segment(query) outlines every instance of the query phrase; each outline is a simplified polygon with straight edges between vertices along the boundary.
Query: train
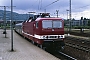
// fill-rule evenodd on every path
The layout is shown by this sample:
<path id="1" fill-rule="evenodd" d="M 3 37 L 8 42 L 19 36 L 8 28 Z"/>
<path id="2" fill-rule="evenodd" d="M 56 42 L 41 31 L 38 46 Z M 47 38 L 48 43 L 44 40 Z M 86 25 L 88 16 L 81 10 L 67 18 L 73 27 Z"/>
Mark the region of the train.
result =
<path id="1" fill-rule="evenodd" d="M 48 13 L 41 13 L 37 15 L 33 15 L 35 16 L 29 18 L 29 19 L 24 21 L 21 23 L 16 24 L 15 27 L 15 32 L 19 33 L 21 35 L 25 38 L 27 38 L 34 44 L 38 46 L 43 49 L 50 48 L 54 48 L 52 49 L 59 50 L 64 49 L 65 44 L 64 41 L 65 36 L 64 35 L 64 20 L 62 18 L 50 17 L 50 14 Z"/>

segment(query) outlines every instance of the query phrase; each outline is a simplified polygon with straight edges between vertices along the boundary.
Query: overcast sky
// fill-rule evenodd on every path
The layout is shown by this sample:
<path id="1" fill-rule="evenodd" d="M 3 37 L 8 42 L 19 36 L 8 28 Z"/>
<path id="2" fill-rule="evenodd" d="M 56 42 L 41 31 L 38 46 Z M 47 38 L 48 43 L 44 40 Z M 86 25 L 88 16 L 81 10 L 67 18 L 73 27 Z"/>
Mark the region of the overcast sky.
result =
<path id="1" fill-rule="evenodd" d="M 63 18 L 67 18 L 67 10 L 66 12 L 67 8 L 69 11 L 69 0 L 13 0 L 13 6 L 17 6 L 15 7 L 14 7 L 13 11 L 19 13 L 24 13 L 25 14 L 32 11 L 37 12 L 35 13 L 41 12 L 45 12 L 45 8 L 47 13 L 48 12 L 52 15 L 56 15 L 56 10 L 59 10 L 59 16 Z M 72 8 L 72 18 L 75 18 L 80 19 L 81 16 L 88 18 L 90 18 L 90 0 L 72 0 L 72 6 L 71 4 Z M 11 4 L 11 0 L 0 0 L 0 6 L 6 6 L 10 6 Z M 3 8 L 1 7 L 0 10 L 3 10 Z M 10 10 L 10 8 L 7 8 L 7 10 Z M 55 2 L 56 1 L 58 2 Z"/>

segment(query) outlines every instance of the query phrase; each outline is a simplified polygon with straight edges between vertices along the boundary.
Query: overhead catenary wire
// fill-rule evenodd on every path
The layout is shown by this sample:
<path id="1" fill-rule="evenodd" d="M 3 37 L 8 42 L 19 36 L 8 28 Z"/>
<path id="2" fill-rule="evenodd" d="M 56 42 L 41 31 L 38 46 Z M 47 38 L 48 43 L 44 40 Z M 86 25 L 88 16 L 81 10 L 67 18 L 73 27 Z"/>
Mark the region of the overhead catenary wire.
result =
<path id="1" fill-rule="evenodd" d="M 59 1 L 60 0 L 57 0 L 51 3 L 44 7 L 47 7 Z"/>
<path id="2" fill-rule="evenodd" d="M 40 11 L 42 8 L 42 0 L 40 2 Z"/>
<path id="3" fill-rule="evenodd" d="M 40 8 L 40 0 L 39 0 L 38 5 L 38 11 Z"/>
<path id="4" fill-rule="evenodd" d="M 82 6 L 83 7 L 73 8 L 71 9 L 73 13 L 73 10 L 77 10 L 88 7 L 89 6 L 90 6 L 90 4 L 88 5 Z M 60 13 L 65 14 L 66 10 L 65 10 L 61 12 L 58 13 Z M 69 10 L 69 9 L 68 8 L 68 10 Z M 63 12 L 64 13 L 62 13 L 62 12 Z M 76 15 L 76 14 L 75 13 L 75 15 Z"/>
<path id="5" fill-rule="evenodd" d="M 80 7 L 76 9 L 76 8 L 71 9 L 73 10 L 79 10 L 83 8 L 85 8 L 89 6 L 90 6 L 90 4 L 88 5 L 87 5 Z M 80 13 L 84 13 L 82 12 L 77 12 Z M 75 12 L 74 15 L 77 15 Z"/>
<path id="6" fill-rule="evenodd" d="M 87 7 L 88 6 L 90 6 L 90 3 L 89 5 L 81 6 L 83 7 L 73 8 L 72 11 L 75 10 L 76 10 Z M 65 11 L 61 11 L 65 13 L 67 9 Z M 68 10 L 69 10 L 69 9 L 68 8 Z"/>
<path id="7" fill-rule="evenodd" d="M 42 0 L 39 0 L 38 3 L 38 10 L 41 10 L 42 8 Z"/>
<path id="8" fill-rule="evenodd" d="M 46 7 L 47 7 L 59 1 L 60 0 L 57 0 L 43 7 L 46 13 Z"/>

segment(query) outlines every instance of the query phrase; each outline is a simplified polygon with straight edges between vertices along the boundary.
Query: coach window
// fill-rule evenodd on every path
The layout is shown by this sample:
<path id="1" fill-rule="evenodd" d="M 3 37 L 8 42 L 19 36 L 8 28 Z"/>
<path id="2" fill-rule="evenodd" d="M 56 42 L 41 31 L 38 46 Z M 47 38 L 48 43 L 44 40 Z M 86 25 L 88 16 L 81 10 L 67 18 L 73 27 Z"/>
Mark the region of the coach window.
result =
<path id="1" fill-rule="evenodd" d="M 38 28 L 38 22 L 36 22 L 36 28 Z"/>

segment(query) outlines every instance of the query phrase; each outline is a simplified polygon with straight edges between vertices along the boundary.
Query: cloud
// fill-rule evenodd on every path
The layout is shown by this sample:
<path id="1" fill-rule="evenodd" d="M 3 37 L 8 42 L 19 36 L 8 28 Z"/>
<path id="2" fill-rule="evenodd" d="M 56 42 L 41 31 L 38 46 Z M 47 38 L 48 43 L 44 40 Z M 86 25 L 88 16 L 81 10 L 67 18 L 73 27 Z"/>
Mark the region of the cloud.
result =
<path id="1" fill-rule="evenodd" d="M 54 9 L 66 9 L 64 8 L 68 9 L 67 8 L 69 9 L 69 0 L 63 1 L 65 0 L 60 0 L 52 4 L 51 3 L 57 0 L 13 0 L 13 5 L 17 7 L 15 9 L 27 10 L 25 9 L 29 10 L 28 9 L 38 10 L 39 9 L 44 10 L 46 7 L 47 10 L 51 9 L 49 10 Z M 88 4 L 89 4 L 90 1 L 89 0 L 81 1 L 83 0 L 76 1 L 78 0 L 71 0 L 72 2 L 72 9 L 73 9 L 84 6 Z M 3 0 L 5 1 L 1 0 L 0 1 L 3 2 L 3 5 L 10 6 L 11 2 L 11 0 Z"/>
<path id="2" fill-rule="evenodd" d="M 4 1 L 2 0 L 0 0 L 0 6 L 2 6 Z"/>
<path id="3" fill-rule="evenodd" d="M 52 14 L 56 13 L 56 10 L 59 10 L 59 14 L 61 15 L 66 14 L 66 9 L 69 9 L 69 2 L 70 0 L 60 0 L 54 3 L 53 2 L 57 0 L 13 0 L 13 6 L 15 6 L 17 7 L 13 7 L 15 8 L 13 10 L 20 13 L 27 13 L 29 11 L 41 12 L 45 12 L 45 8 L 46 10 L 46 11 L 51 13 Z M 90 7 L 90 2 L 89 4 L 90 0 L 82 0 L 84 1 L 80 0 L 71 0 L 72 3 L 71 5 L 72 7 L 72 13 L 77 13 L 78 15 L 78 12 L 82 12 L 86 13 L 83 11 L 88 11 Z M 0 5 L 3 6 L 10 6 L 11 4 L 11 0 L 0 0 Z M 7 10 L 10 10 L 10 8 L 7 8 Z"/>

